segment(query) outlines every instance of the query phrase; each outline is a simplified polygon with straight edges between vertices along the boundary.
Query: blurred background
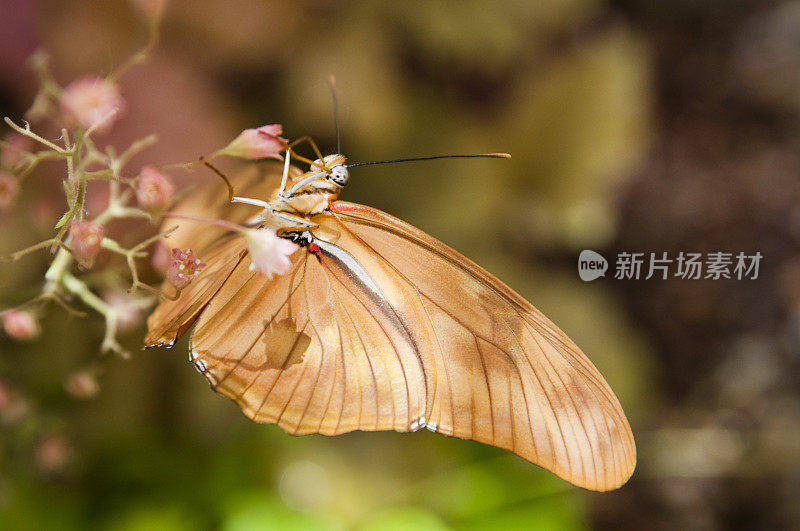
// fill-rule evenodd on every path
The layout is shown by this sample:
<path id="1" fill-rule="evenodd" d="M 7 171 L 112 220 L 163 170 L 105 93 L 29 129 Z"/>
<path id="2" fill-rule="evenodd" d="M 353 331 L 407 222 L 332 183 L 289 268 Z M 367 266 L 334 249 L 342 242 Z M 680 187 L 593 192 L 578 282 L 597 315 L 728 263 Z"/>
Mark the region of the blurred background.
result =
<path id="1" fill-rule="evenodd" d="M 327 76 L 336 75 L 341 110 L 343 151 L 351 162 L 446 153 L 509 151 L 512 160 L 452 160 L 358 168 L 342 198 L 375 206 L 416 225 L 480 263 L 537 306 L 577 342 L 603 373 L 622 402 L 637 439 L 640 463 L 628 485 L 601 495 L 573 487 L 504 450 L 426 432 L 294 437 L 244 418 L 235 404 L 212 391 L 187 360 L 185 339 L 173 349 L 140 350 L 144 316 L 135 317 L 122 339 L 135 355 L 129 360 L 97 354 L 104 328 L 101 318 L 77 319 L 51 306 L 37 341 L 20 343 L 0 335 L 0 527 L 11 529 L 512 529 L 800 529 L 800 157 L 800 1 L 738 0 L 651 2 L 643 0 L 425 1 L 308 0 L 295 2 L 190 0 L 166 4 L 159 45 L 147 64 L 133 68 L 120 82 L 127 113 L 97 143 L 122 146 L 153 132 L 160 140 L 129 167 L 189 161 L 220 148 L 245 128 L 281 122 L 289 139 L 309 134 L 329 153 L 337 146 Z M 104 76 L 146 42 L 145 1 L 4 0 L 0 6 L 0 112 L 20 120 L 36 92 L 36 80 L 25 60 L 39 47 L 49 52 L 55 77 L 62 85 L 86 75 Z M 756 280 L 615 280 L 611 274 L 590 283 L 577 277 L 577 255 L 590 248 L 612 259 L 619 252 L 760 252 L 764 257 Z M 26 184 L 16 205 L 0 212 L 0 256 L 47 237 L 64 208 L 60 184 L 64 165 L 42 166 Z M 0 266 L 0 309 L 35 295 L 47 265 L 44 253 Z M 170 174 L 180 186 L 216 178 L 207 172 Z"/>

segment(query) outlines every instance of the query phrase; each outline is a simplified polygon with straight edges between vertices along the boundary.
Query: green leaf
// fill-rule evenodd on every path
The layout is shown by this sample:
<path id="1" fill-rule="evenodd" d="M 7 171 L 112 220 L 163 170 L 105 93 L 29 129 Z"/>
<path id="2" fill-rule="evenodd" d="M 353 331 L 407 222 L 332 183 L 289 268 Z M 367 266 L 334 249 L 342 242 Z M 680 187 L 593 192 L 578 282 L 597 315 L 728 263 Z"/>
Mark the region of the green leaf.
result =
<path id="1" fill-rule="evenodd" d="M 56 229 L 60 228 L 70 219 L 72 214 L 72 210 L 69 210 L 61 217 L 55 226 Z"/>

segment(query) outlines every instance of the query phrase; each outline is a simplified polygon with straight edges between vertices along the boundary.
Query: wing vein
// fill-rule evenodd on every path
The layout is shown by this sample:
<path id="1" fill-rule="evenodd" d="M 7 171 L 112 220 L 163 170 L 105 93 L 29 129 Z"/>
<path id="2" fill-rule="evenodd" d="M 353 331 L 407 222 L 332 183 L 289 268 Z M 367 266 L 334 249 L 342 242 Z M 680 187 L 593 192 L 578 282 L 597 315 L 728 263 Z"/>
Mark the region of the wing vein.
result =
<path id="1" fill-rule="evenodd" d="M 569 387 L 567 387 L 560 373 L 542 347 L 536 336 L 528 327 L 524 327 L 543 355 L 542 356 L 551 367 L 555 376 L 561 384 L 561 388 L 565 389 L 581 426 L 582 431 L 590 450 L 592 464 L 595 482 L 597 482 L 599 476 L 597 468 L 597 461 L 594 448 L 583 418 L 577 405 L 574 397 Z M 575 436 L 575 430 L 572 421 L 570 419 L 570 428 Z M 552 380 L 545 369 L 545 374 Z M 583 459 L 581 459 L 581 465 L 583 469 Z M 581 457 L 584 453 L 579 450 Z M 567 445 L 567 452 L 569 455 L 569 448 Z M 554 351 L 558 352 L 555 348 Z"/>
<path id="2" fill-rule="evenodd" d="M 311 320 L 307 318 L 296 338 L 291 348 L 284 359 L 279 373 L 273 382 L 270 388 L 264 396 L 258 408 L 255 412 L 253 418 L 257 418 L 270 396 L 280 378 L 283 374 L 292 352 L 293 352 L 306 328 L 310 321 Z M 303 275 L 300 282 L 298 284 L 298 288 L 304 281 L 306 270 L 305 262 L 307 262 L 307 254 L 304 258 L 304 262 Z M 288 297 L 286 301 L 290 301 L 292 297 Z"/>
<path id="3" fill-rule="evenodd" d="M 291 349 L 288 352 L 283 362 L 279 373 L 269 390 L 265 395 L 259 407 L 254 414 L 254 418 L 256 418 L 260 415 L 261 411 L 266 403 L 280 378 L 284 373 L 285 368 L 292 353 L 296 347 L 303 332 L 310 321 L 307 320 L 294 342 Z M 277 423 L 278 419 L 276 418 L 274 422 Z"/>
<path id="4" fill-rule="evenodd" d="M 541 389 L 543 394 L 547 400 L 563 441 L 564 435 L 556 410 L 553 408 L 553 404 L 538 374 L 530 361 L 524 354 L 524 349 L 521 341 L 506 318 L 502 316 L 504 323 L 515 339 L 521 351 L 528 362 L 528 364 Z M 536 440 L 533 433 L 530 418 L 530 411 L 528 407 L 527 393 L 526 392 L 520 375 L 523 398 L 524 398 L 529 419 L 528 425 L 531 432 L 532 443 L 535 451 L 538 457 L 538 448 L 536 448 Z M 558 462 L 552 437 L 548 437 L 551 449 L 552 462 L 555 467 Z M 571 472 L 571 464 L 569 454 L 565 446 L 565 452 L 567 455 L 568 467 Z M 512 359 L 512 363 L 519 374 L 519 369 Z M 537 401 L 537 408 L 541 413 L 541 409 Z M 544 419 L 544 414 L 541 418 Z"/>
<path id="5" fill-rule="evenodd" d="M 374 368 L 365 344 L 356 324 L 351 314 L 346 305 L 341 305 L 352 324 L 366 357 L 371 369 L 372 375 L 376 390 L 376 398 L 375 402 L 376 412 L 376 423 L 380 418 L 380 412 L 378 396 L 377 392 L 378 388 L 377 379 L 375 375 Z M 394 392 L 391 378 L 387 378 L 389 385 L 392 407 L 392 425 L 394 425 L 396 418 L 396 411 L 394 399 Z M 381 359 L 387 377 L 389 373 L 385 360 Z"/>
<path id="6" fill-rule="evenodd" d="M 269 321 L 265 323 L 260 333 L 256 337 L 244 354 L 236 360 L 230 370 L 220 379 L 218 381 L 216 385 L 221 386 L 224 381 L 237 369 L 245 358 L 251 353 L 253 349 L 265 332 L 267 327 L 273 322 L 275 318 L 280 312 L 293 295 L 297 288 L 295 288 L 281 305 Z M 255 383 L 258 377 L 258 373 L 256 376 L 243 392 L 237 394 L 240 399 L 246 390 Z M 255 277 L 253 274 L 239 289 L 236 293 L 240 292 L 247 283 Z M 222 359 L 226 359 L 224 355 L 223 357 L 218 357 L 218 363 L 214 365 L 214 367 L 218 366 Z M 257 300 L 257 298 L 255 298 L 253 303 L 249 306 L 253 306 Z M 234 294 L 228 302 L 234 298 L 235 294 Z"/>
<path id="7" fill-rule="evenodd" d="M 408 377 L 399 352 L 391 335 L 387 333 L 386 329 L 381 321 L 373 318 L 375 322 L 379 325 L 384 335 L 392 346 L 395 355 L 402 371 L 404 380 L 406 383 L 405 387 L 406 391 L 406 402 L 408 406 L 407 417 L 407 425 L 411 424 L 411 401 Z M 405 325 L 397 315 L 393 308 L 389 305 L 390 308 L 409 339 L 409 346 L 416 352 L 418 362 L 421 363 L 416 347 Z M 339 284 L 343 286 L 354 298 L 362 307 L 367 314 L 371 313 L 369 309 L 364 302 L 359 299 L 349 286 L 339 280 Z"/>
<path id="8" fill-rule="evenodd" d="M 495 440 L 494 407 L 494 403 L 492 399 L 491 387 L 488 373 L 478 339 L 477 335 L 473 334 L 473 336 L 483 372 L 486 385 L 489 402 L 490 424 L 492 428 L 492 441 L 494 444 Z M 535 442 L 534 447 L 535 449 Z"/>

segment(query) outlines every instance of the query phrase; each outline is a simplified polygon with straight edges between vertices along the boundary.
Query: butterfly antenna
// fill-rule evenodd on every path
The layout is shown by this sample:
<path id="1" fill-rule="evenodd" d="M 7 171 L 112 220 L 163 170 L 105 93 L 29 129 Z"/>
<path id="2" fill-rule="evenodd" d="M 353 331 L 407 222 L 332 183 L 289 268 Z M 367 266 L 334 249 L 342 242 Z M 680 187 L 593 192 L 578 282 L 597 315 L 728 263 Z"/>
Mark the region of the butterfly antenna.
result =
<path id="1" fill-rule="evenodd" d="M 335 76 L 330 74 L 329 81 L 333 102 L 334 123 L 336 132 L 337 148 L 337 154 L 341 154 L 341 139 L 340 130 L 339 111 L 338 100 L 336 91 Z"/>
<path id="2" fill-rule="evenodd" d="M 226 176 L 218 169 L 210 163 L 201 155 L 200 160 L 201 162 L 210 169 L 224 181 L 228 189 L 229 202 L 233 202 L 234 194 L 234 189 L 232 185 Z"/>
<path id="3" fill-rule="evenodd" d="M 366 162 L 354 163 L 346 165 L 348 168 L 353 167 L 371 165 L 396 163 L 401 162 L 422 161 L 439 159 L 452 158 L 511 158 L 511 155 L 507 153 L 488 153 L 484 154 L 461 154 L 443 155 L 424 157 L 406 158 L 389 160 Z"/>

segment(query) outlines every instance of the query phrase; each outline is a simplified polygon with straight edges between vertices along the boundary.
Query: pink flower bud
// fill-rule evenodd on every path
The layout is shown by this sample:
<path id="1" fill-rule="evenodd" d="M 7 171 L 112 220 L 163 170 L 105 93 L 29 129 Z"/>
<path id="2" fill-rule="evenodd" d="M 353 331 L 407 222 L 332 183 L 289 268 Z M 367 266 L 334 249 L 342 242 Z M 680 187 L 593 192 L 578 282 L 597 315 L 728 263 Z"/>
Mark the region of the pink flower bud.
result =
<path id="1" fill-rule="evenodd" d="M 42 473 L 51 474 L 55 474 L 63 471 L 69 463 L 72 456 L 72 450 L 65 438 L 55 435 L 49 435 L 44 437 L 35 445 L 34 452 L 34 458 L 37 466 Z"/>
<path id="2" fill-rule="evenodd" d="M 255 129 L 246 129 L 235 139 L 227 146 L 218 153 L 248 159 L 274 158 L 282 160 L 280 153 L 287 148 L 288 144 L 287 140 L 281 137 L 282 131 L 282 126 L 278 124 L 271 124 Z"/>
<path id="3" fill-rule="evenodd" d="M 11 338 L 17 340 L 27 340 L 32 339 L 39 335 L 40 331 L 39 325 L 34 315 L 29 312 L 11 309 L 2 313 L 2 320 L 5 333 Z"/>
<path id="4" fill-rule="evenodd" d="M 30 403 L 12 389 L 5 387 L 0 391 L 1 398 L 0 399 L 0 425 L 11 425 L 23 419 L 31 413 L 31 408 Z"/>
<path id="5" fill-rule="evenodd" d="M 19 193 L 19 183 L 17 178 L 13 175 L 4 171 L 0 171 L 0 211 L 9 210 L 15 203 Z"/>
<path id="6" fill-rule="evenodd" d="M 86 371 L 82 371 L 73 373 L 67 376 L 64 383 L 64 387 L 67 393 L 73 397 L 79 399 L 87 399 L 92 398 L 97 395 L 100 389 L 99 384 L 94 375 Z"/>
<path id="7" fill-rule="evenodd" d="M 251 260 L 250 270 L 266 275 L 269 280 L 275 274 L 285 274 L 291 267 L 290 255 L 298 249 L 297 245 L 286 239 L 279 237 L 274 231 L 267 229 L 250 229 L 245 232 Z"/>
<path id="8" fill-rule="evenodd" d="M 68 121 L 85 129 L 97 124 L 96 131 L 101 132 L 108 130 L 124 109 L 125 104 L 115 84 L 104 79 L 88 77 L 74 81 L 63 90 L 60 103 L 62 112 Z M 116 110 L 116 114 L 110 114 Z"/>
<path id="9" fill-rule="evenodd" d="M 3 168 L 10 169 L 22 159 L 24 154 L 29 150 L 31 142 L 29 138 L 23 136 L 18 134 L 10 134 L 4 140 L 4 144 L 0 148 L 0 164 Z"/>
<path id="10" fill-rule="evenodd" d="M 206 264 L 199 260 L 191 249 L 184 250 L 175 248 L 172 251 L 172 259 L 166 274 L 167 281 L 179 290 L 183 289 L 188 283 L 198 275 L 200 271 Z"/>
<path id="11" fill-rule="evenodd" d="M 101 226 L 90 221 L 77 221 L 71 223 L 70 227 L 71 245 L 73 251 L 73 255 L 78 261 L 82 265 L 87 268 L 92 267 L 95 258 L 101 248 L 102 241 L 105 235 L 105 229 Z"/>
<path id="12" fill-rule="evenodd" d="M 148 165 L 142 168 L 139 178 L 136 191 L 137 201 L 142 208 L 149 211 L 159 211 L 168 207 L 172 200 L 174 192 L 174 188 L 171 182 L 153 166 Z"/>

